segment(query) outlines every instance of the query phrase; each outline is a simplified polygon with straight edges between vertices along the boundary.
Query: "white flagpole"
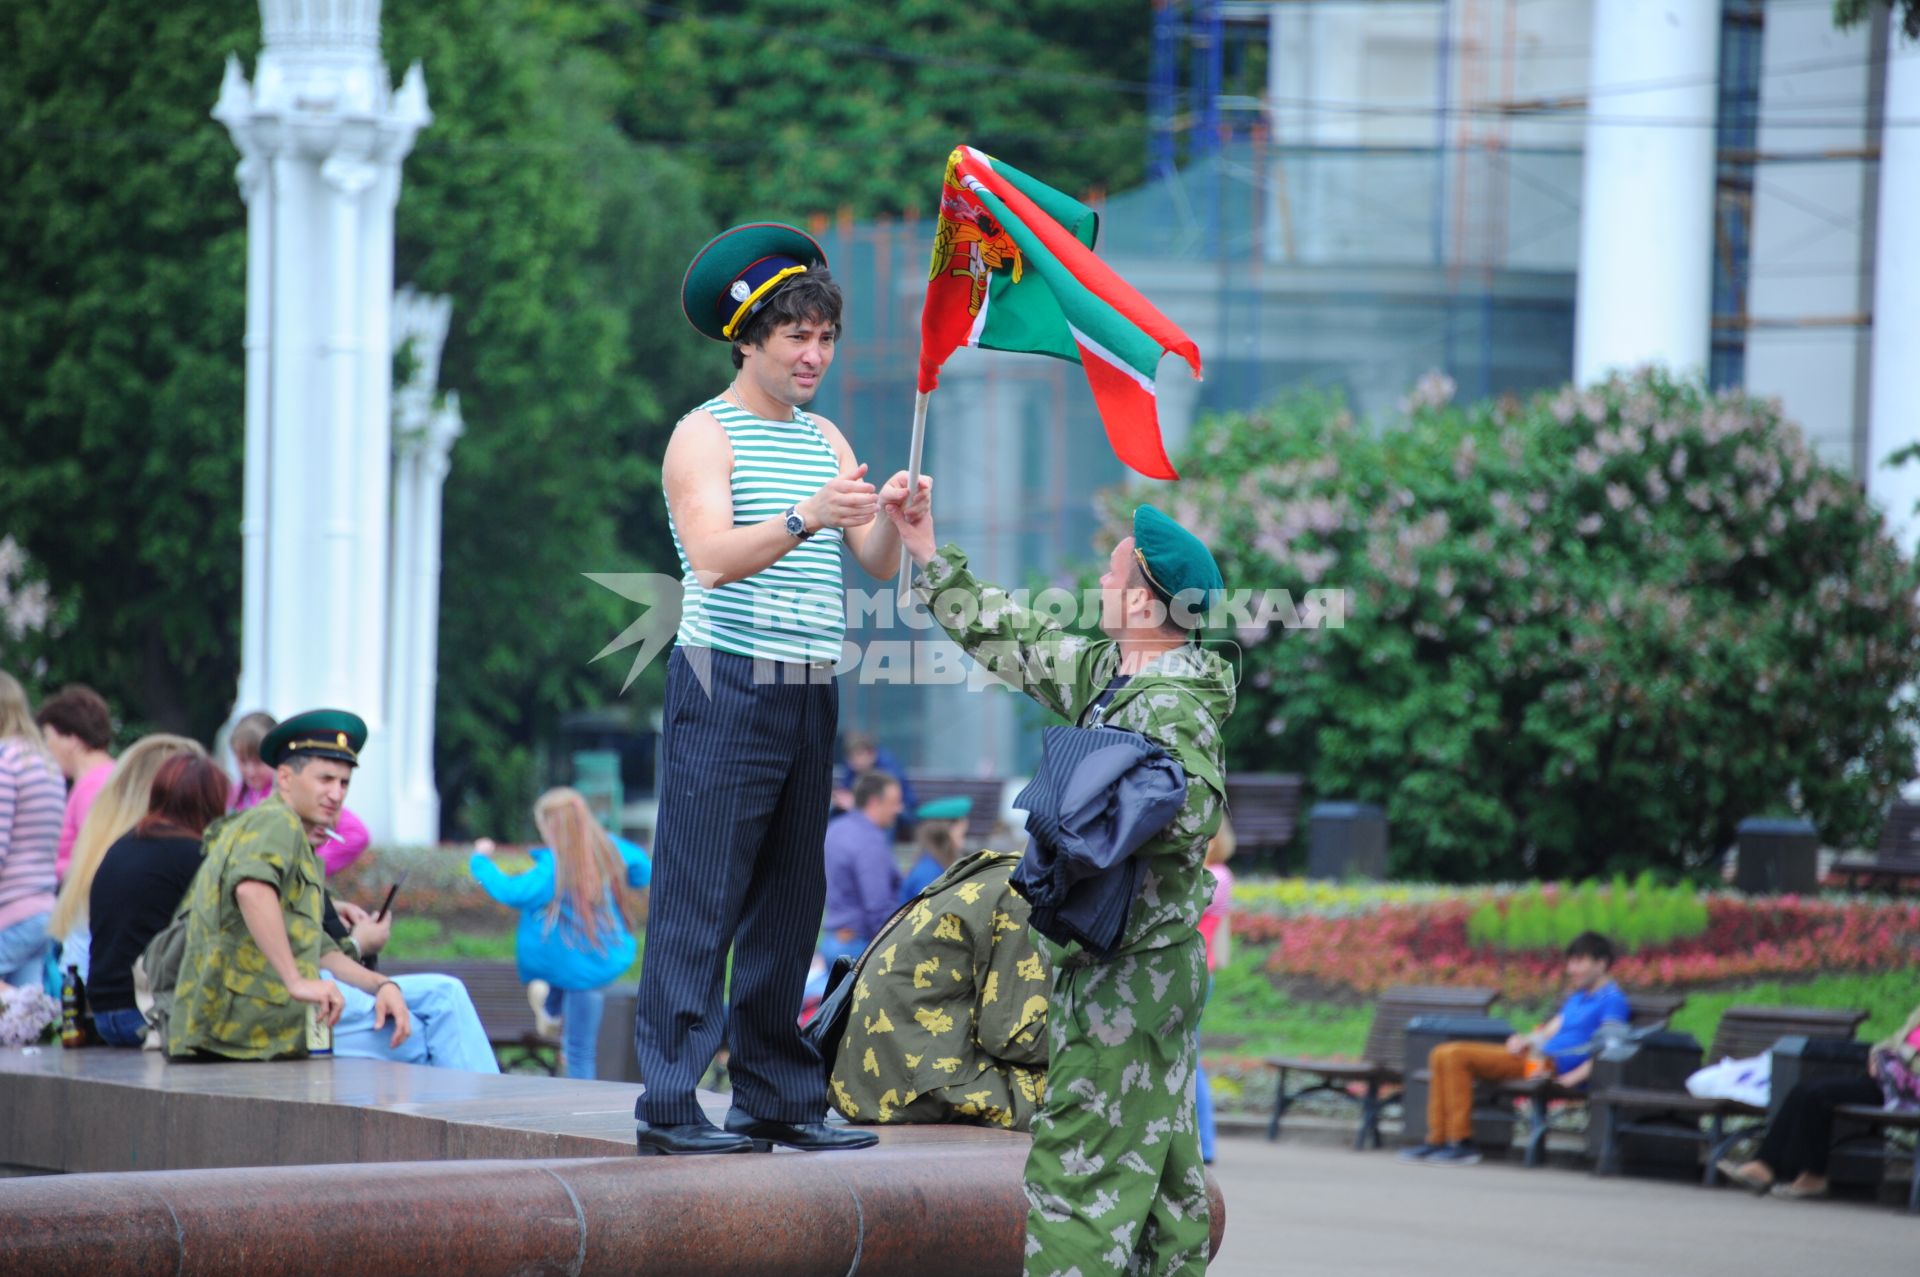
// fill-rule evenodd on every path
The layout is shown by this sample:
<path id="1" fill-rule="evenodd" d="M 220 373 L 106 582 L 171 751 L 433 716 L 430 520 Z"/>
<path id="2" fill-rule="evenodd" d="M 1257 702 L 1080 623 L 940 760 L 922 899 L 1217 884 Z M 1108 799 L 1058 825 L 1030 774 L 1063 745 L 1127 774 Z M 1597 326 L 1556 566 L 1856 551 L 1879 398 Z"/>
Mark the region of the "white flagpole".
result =
<path id="1" fill-rule="evenodd" d="M 928 404 L 930 392 L 922 391 L 916 393 L 908 470 L 909 480 L 908 489 L 909 503 L 917 493 L 923 460 L 924 438 Z M 901 566 L 897 591 L 897 604 L 904 609 L 911 601 L 911 576 L 914 565 L 903 544 L 901 551 Z"/>

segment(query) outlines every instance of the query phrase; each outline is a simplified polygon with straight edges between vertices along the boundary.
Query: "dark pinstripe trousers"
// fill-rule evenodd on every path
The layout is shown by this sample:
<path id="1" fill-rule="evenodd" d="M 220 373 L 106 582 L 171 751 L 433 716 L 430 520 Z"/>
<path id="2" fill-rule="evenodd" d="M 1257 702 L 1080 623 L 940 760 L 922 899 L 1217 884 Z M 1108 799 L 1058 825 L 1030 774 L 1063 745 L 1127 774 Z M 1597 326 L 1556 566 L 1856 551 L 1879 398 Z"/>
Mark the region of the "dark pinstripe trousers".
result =
<path id="1" fill-rule="evenodd" d="M 821 1120 L 827 1104 L 819 1055 L 802 1038 L 798 1024 L 806 976 L 825 905 L 824 833 L 830 805 L 832 754 L 839 705 L 831 668 L 760 661 L 723 652 L 675 648 L 670 657 L 663 718 L 661 785 L 646 943 L 637 997 L 636 1054 L 646 1089 L 636 1104 L 636 1117 L 655 1125 L 701 1121 L 694 1090 L 726 1033 L 734 1106 L 757 1118 L 790 1122 Z M 711 660 L 711 696 L 695 677 L 694 660 Z M 722 1001 L 728 948 L 734 951 L 729 1010 Z"/>

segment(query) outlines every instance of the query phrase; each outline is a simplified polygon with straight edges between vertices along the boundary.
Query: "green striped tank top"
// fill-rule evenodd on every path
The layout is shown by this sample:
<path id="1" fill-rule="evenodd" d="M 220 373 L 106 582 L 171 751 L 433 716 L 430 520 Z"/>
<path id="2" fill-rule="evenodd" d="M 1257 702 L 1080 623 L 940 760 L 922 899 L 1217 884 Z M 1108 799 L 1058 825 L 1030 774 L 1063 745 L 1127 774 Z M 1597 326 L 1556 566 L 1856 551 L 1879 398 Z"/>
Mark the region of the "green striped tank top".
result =
<path id="1" fill-rule="evenodd" d="M 842 529 L 823 529 L 798 544 L 774 564 L 748 578 L 708 590 L 695 577 L 669 508 L 669 524 L 683 573 L 683 606 L 676 642 L 745 656 L 787 661 L 838 661 L 845 632 L 845 602 L 841 565 Z M 732 448 L 731 492 L 734 527 L 752 525 L 783 514 L 787 508 L 809 497 L 839 473 L 838 457 L 811 416 L 796 409 L 792 422 L 775 422 L 755 416 L 717 397 L 702 405 L 725 429 Z"/>

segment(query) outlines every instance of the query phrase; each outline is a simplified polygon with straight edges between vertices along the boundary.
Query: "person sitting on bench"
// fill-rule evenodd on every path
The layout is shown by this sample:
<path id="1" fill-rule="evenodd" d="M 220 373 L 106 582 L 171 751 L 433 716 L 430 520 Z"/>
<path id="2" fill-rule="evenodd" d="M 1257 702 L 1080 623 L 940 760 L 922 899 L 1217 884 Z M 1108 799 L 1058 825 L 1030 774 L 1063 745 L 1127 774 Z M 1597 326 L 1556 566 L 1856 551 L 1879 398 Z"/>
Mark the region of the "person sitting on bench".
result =
<path id="1" fill-rule="evenodd" d="M 1833 1076 L 1799 1083 L 1790 1091 L 1769 1124 L 1754 1159 L 1743 1163 L 1729 1157 L 1718 1162 L 1719 1171 L 1753 1191 L 1793 1199 L 1825 1197 L 1828 1189 L 1827 1173 L 1836 1106 L 1869 1105 L 1897 1109 L 1920 1107 L 1920 1013 L 1917 1007 L 1899 1031 L 1871 1048 L 1867 1075 Z"/>
<path id="2" fill-rule="evenodd" d="M 1429 1057 L 1430 1080 L 1427 1143 L 1401 1151 L 1400 1159 L 1433 1165 L 1464 1166 L 1483 1160 L 1471 1141 L 1474 1084 L 1479 1081 L 1506 1082 L 1549 1070 L 1559 1084 L 1570 1087 L 1584 1084 L 1591 1070 L 1593 1042 L 1601 1025 L 1610 1022 L 1626 1024 L 1631 1016 L 1627 998 L 1609 976 L 1615 950 L 1605 937 L 1589 931 L 1576 937 L 1566 949 L 1566 978 L 1573 990 L 1556 1015 L 1529 1033 L 1512 1035 L 1505 1044 L 1451 1041 L 1434 1048 Z"/>

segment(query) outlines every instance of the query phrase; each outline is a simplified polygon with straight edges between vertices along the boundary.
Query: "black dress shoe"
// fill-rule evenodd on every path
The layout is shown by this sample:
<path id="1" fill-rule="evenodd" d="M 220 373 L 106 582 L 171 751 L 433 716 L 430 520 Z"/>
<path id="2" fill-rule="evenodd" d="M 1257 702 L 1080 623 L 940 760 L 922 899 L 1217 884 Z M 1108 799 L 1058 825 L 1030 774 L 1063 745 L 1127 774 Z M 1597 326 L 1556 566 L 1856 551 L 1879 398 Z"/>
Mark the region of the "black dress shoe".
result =
<path id="1" fill-rule="evenodd" d="M 804 1151 L 823 1151 L 866 1148 L 878 1143 L 875 1133 L 837 1127 L 824 1122 L 786 1123 L 755 1118 L 736 1108 L 730 1110 L 725 1120 L 725 1131 L 748 1138 L 756 1149 L 767 1152 L 774 1143 Z"/>
<path id="2" fill-rule="evenodd" d="M 637 1123 L 636 1136 L 638 1155 L 677 1155 L 743 1153 L 755 1148 L 754 1142 L 745 1136 L 724 1131 L 704 1120 L 689 1123 L 653 1125 L 643 1122 Z"/>

